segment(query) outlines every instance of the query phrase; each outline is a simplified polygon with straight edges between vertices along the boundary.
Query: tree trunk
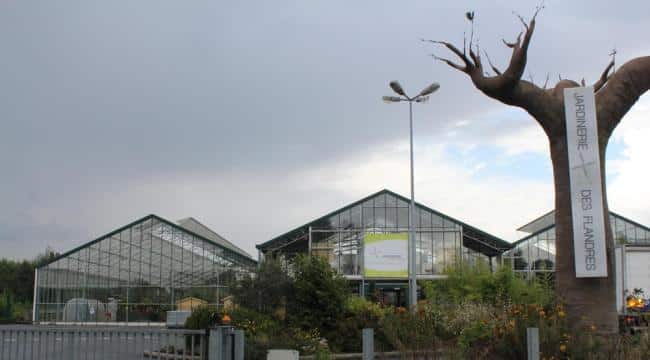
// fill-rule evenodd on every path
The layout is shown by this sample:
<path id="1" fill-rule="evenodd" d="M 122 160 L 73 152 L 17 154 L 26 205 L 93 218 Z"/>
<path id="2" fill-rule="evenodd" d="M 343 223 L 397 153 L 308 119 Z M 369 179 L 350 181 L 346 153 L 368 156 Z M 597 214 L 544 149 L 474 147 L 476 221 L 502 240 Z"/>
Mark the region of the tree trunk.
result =
<path id="1" fill-rule="evenodd" d="M 614 245 L 608 211 L 605 181 L 605 153 L 607 142 L 606 136 L 601 136 L 599 142 L 600 164 L 602 176 L 603 204 L 604 211 L 608 274 L 608 278 L 576 278 L 574 256 L 572 214 L 567 140 L 566 136 L 555 136 L 550 145 L 555 187 L 556 261 L 556 293 L 566 306 L 570 322 L 579 326 L 586 326 L 595 325 L 598 333 L 608 334 L 617 333 L 618 329 L 618 316 L 616 306 L 614 253 Z M 589 314 L 589 318 L 583 318 L 579 314 Z"/>
<path id="2" fill-rule="evenodd" d="M 641 95 L 650 89 L 650 56 L 636 58 L 627 62 L 610 77 L 610 71 L 615 67 L 613 58 L 593 86 L 596 99 L 603 206 L 608 274 L 607 278 L 576 278 L 574 256 L 570 183 L 563 89 L 581 86 L 577 82 L 565 79 L 558 82 L 553 89 L 540 88 L 531 81 L 522 80 L 527 60 L 527 51 L 535 26 L 535 18 L 544 5 L 539 5 L 529 23 L 519 16 L 525 29 L 512 43 L 502 42 L 513 50 L 507 69 L 502 72 L 487 58 L 490 67 L 495 75 L 488 75 L 483 65 L 479 46 L 470 40 L 468 46 L 465 42 L 461 50 L 449 42 L 430 40 L 445 47 L 462 62 L 458 63 L 434 55 L 435 58 L 468 75 L 475 87 L 488 96 L 505 104 L 519 107 L 527 111 L 542 127 L 549 138 L 555 185 L 556 263 L 556 291 L 559 297 L 566 305 L 572 325 L 595 325 L 600 334 L 613 334 L 618 332 L 618 318 L 616 304 L 614 253 L 614 245 L 607 203 L 605 175 L 605 152 L 609 137 L 623 117 Z"/>

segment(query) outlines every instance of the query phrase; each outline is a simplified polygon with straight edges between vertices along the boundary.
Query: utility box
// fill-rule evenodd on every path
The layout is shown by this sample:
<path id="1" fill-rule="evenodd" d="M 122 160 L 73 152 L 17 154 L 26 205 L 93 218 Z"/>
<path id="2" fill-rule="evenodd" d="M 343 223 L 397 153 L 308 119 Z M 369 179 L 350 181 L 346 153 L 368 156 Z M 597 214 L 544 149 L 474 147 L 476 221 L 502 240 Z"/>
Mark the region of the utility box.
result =
<path id="1" fill-rule="evenodd" d="M 295 350 L 277 349 L 271 349 L 273 350 L 269 350 L 267 356 L 267 360 L 299 360 L 299 352 Z"/>

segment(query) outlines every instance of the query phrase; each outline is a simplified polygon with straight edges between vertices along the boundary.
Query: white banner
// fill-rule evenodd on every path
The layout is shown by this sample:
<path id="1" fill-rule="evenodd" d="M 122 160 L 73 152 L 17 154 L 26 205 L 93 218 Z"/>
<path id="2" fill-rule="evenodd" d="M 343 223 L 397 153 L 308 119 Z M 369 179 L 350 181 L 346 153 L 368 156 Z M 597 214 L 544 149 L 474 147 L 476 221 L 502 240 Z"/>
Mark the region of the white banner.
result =
<path id="1" fill-rule="evenodd" d="M 606 247 L 602 195 L 601 174 L 595 102 L 593 87 L 564 88 L 564 93 L 568 154 L 570 173 L 571 198 L 575 265 L 576 277 L 607 277 Z"/>
<path id="2" fill-rule="evenodd" d="M 408 276 L 408 233 L 366 233 L 364 237 L 364 277 L 372 277 L 405 278 Z"/>

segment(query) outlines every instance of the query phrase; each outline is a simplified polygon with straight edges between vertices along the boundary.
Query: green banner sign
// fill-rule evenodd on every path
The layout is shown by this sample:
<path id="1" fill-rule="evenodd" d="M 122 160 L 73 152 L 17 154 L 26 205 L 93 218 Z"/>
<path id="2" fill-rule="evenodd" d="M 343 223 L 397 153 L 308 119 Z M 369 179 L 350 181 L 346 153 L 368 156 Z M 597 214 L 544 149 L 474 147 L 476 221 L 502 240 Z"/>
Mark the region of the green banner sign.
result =
<path id="1" fill-rule="evenodd" d="M 378 234 L 368 233 L 364 237 L 364 277 L 370 277 L 393 278 L 408 278 L 408 233 L 382 233 Z"/>

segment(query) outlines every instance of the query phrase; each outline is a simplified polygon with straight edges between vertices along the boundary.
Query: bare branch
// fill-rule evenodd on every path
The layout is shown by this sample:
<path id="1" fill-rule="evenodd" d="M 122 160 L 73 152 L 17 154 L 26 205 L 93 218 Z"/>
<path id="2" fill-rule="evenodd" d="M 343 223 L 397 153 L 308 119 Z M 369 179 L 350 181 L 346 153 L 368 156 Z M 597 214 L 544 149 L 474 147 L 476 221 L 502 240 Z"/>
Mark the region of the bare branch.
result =
<path id="1" fill-rule="evenodd" d="M 607 82 L 609 78 L 609 73 L 612 68 L 613 68 L 615 59 L 612 59 L 606 68 L 601 75 L 601 76 L 597 82 L 593 84 L 594 90 L 594 92 L 598 92 Z"/>
<path id="2" fill-rule="evenodd" d="M 538 6 L 537 5 L 536 10 L 534 14 L 532 19 L 534 20 L 540 11 L 544 9 L 545 7 L 544 2 L 546 1 L 542 0 Z"/>
<path id="3" fill-rule="evenodd" d="M 502 74 L 500 70 L 492 63 L 490 58 L 486 51 L 484 51 L 484 53 L 492 70 L 497 74 L 495 75 L 500 75 Z"/>
<path id="4" fill-rule="evenodd" d="M 518 48 L 520 45 L 521 38 L 522 32 L 520 32 L 517 37 L 515 41 L 511 43 L 506 41 L 505 39 L 502 39 L 502 41 L 507 47 L 512 48 Z"/>
<path id="5" fill-rule="evenodd" d="M 518 18 L 525 28 L 527 31 L 528 29 L 528 25 L 522 16 L 516 12 L 513 11 L 513 14 L 518 17 Z"/>
<path id="6" fill-rule="evenodd" d="M 467 73 L 470 69 L 474 68 L 474 64 L 469 60 L 464 52 L 462 52 L 456 47 L 450 43 L 449 42 L 432 40 L 424 40 L 423 38 L 423 41 L 427 41 L 436 44 L 442 45 L 449 49 L 451 51 L 462 60 L 465 65 L 465 67 L 462 71 Z"/>
<path id="7" fill-rule="evenodd" d="M 596 95 L 596 100 L 599 123 L 599 135 L 609 136 L 618 124 L 622 118 L 637 100 L 642 95 L 650 89 L 650 56 L 636 58 L 627 62 L 608 78 L 605 84 Z M 604 73 L 608 72 L 610 65 Z"/>
<path id="8" fill-rule="evenodd" d="M 544 94 L 543 90 L 532 82 L 522 80 L 527 60 L 527 52 L 535 27 L 535 19 L 540 9 L 540 5 L 529 23 L 525 22 L 523 18 L 519 17 L 524 25 L 525 31 L 519 33 L 515 41 L 511 43 L 503 40 L 504 44 L 512 49 L 512 54 L 507 68 L 502 72 L 494 65 L 486 53 L 490 67 L 497 75 L 488 77 L 483 69 L 480 53 L 480 47 L 477 42 L 475 47 L 472 33 L 469 46 L 464 35 L 464 52 L 448 42 L 428 40 L 429 42 L 442 45 L 461 59 L 463 63 L 455 63 L 448 59 L 434 56 L 437 60 L 444 62 L 450 66 L 469 75 L 474 86 L 488 96 L 509 105 L 517 106 L 526 110 L 533 116 L 556 110 L 554 105 L 551 110 L 541 99 L 548 99 Z M 549 123 L 555 120 L 550 120 L 541 126 L 547 131 L 556 126 Z M 549 119 L 556 119 L 558 116 L 542 116 Z"/>
<path id="9" fill-rule="evenodd" d="M 463 54 L 466 54 L 467 41 L 466 37 L 466 33 L 464 30 L 463 35 Z"/>
<path id="10" fill-rule="evenodd" d="M 477 52 L 474 52 L 470 47 L 470 56 L 472 59 L 476 68 L 478 68 L 482 73 L 482 63 L 480 58 L 478 46 L 477 47 Z"/>
<path id="11" fill-rule="evenodd" d="M 544 83 L 543 88 L 545 91 L 547 88 L 547 87 L 550 75 L 551 74 L 547 73 L 546 79 Z"/>
<path id="12" fill-rule="evenodd" d="M 454 68 L 462 72 L 467 72 L 467 69 L 464 67 L 453 62 L 452 61 L 445 58 L 439 57 L 434 54 L 431 54 L 431 55 L 435 60 L 444 62 L 453 68 Z"/>
<path id="13" fill-rule="evenodd" d="M 586 86 L 586 83 L 584 78 L 582 78 L 581 81 L 581 86 L 584 87 Z"/>

